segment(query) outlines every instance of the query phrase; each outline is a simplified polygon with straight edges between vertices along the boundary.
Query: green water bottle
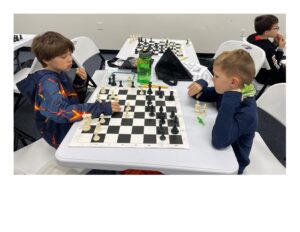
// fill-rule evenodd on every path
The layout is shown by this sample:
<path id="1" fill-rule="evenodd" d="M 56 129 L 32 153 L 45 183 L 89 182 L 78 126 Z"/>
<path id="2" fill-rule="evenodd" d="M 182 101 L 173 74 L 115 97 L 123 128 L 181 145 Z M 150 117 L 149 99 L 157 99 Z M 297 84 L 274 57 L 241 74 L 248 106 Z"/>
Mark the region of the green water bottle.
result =
<path id="1" fill-rule="evenodd" d="M 151 55 L 152 55 L 150 51 L 142 51 L 139 53 L 139 57 L 137 61 L 137 68 L 138 82 L 141 84 L 148 84 L 148 83 L 151 79 Z"/>

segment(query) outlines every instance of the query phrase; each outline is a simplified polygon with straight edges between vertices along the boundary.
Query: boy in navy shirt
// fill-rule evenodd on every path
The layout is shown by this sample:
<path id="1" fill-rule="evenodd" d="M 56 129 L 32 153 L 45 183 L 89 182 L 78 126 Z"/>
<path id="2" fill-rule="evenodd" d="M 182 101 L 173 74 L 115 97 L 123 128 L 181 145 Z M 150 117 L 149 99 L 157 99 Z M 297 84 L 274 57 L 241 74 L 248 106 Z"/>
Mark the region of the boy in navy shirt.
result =
<path id="1" fill-rule="evenodd" d="M 76 76 L 72 86 L 65 71 L 71 70 L 72 64 L 72 53 L 74 50 L 74 46 L 72 42 L 61 34 L 54 32 L 47 32 L 42 35 L 35 37 L 32 44 L 32 49 L 36 56 L 39 62 L 43 65 L 44 69 L 38 71 L 32 74 L 17 84 L 19 91 L 34 104 L 34 109 L 36 124 L 43 138 L 52 146 L 56 148 L 58 147 L 74 122 L 81 120 L 84 113 L 91 113 L 93 118 L 99 117 L 101 113 L 110 115 L 114 112 L 119 112 L 121 109 L 118 103 L 114 102 L 99 103 L 98 101 L 94 103 L 83 103 L 86 94 L 87 86 L 87 74 L 83 68 L 76 69 Z"/>
<path id="2" fill-rule="evenodd" d="M 217 149 L 222 149 L 230 145 L 232 146 L 239 165 L 238 174 L 242 174 L 245 168 L 250 162 L 249 156 L 257 126 L 257 111 L 255 99 L 255 90 L 253 85 L 251 84 L 255 75 L 255 65 L 249 53 L 241 49 L 223 53 L 216 58 L 213 65 L 213 79 L 214 87 L 209 87 L 206 81 L 201 79 L 191 84 L 188 88 L 188 95 L 193 97 L 198 100 L 217 103 L 218 114 L 212 132 L 212 145 Z"/>

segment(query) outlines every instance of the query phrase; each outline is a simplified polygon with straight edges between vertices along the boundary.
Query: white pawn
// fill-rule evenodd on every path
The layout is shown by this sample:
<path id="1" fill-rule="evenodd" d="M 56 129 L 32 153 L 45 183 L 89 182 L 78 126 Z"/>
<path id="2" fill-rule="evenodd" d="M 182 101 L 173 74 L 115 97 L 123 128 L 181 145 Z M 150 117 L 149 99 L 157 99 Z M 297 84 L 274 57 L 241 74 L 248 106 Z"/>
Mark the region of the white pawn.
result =
<path id="1" fill-rule="evenodd" d="M 100 121 L 98 121 L 102 124 L 105 123 L 104 114 L 101 114 L 100 117 Z"/>
<path id="2" fill-rule="evenodd" d="M 125 113 L 125 117 L 128 118 L 129 116 L 129 110 L 126 106 Z"/>
<path id="3" fill-rule="evenodd" d="M 201 106 L 199 101 L 196 101 L 195 106 L 195 111 L 196 113 L 200 113 Z"/>
<path id="4" fill-rule="evenodd" d="M 124 109 L 130 111 L 131 110 L 130 103 L 131 102 L 127 102 L 126 107 L 126 109 Z"/>
<path id="5" fill-rule="evenodd" d="M 140 90 L 139 94 L 142 95 L 144 95 L 143 86 L 140 86 Z"/>
<path id="6" fill-rule="evenodd" d="M 106 93 L 105 88 L 106 87 L 102 86 L 100 92 L 101 94 L 105 94 Z"/>

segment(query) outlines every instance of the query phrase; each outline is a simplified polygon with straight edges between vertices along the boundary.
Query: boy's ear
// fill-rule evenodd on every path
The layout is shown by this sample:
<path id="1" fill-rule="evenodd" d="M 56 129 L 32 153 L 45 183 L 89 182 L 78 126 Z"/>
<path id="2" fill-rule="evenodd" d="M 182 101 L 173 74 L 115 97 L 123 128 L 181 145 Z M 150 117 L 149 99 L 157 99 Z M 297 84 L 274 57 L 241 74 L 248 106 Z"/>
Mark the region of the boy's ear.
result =
<path id="1" fill-rule="evenodd" d="M 235 75 L 233 78 L 232 76 L 231 83 L 233 88 L 235 89 L 240 88 L 241 84 L 240 78 L 236 77 Z"/>

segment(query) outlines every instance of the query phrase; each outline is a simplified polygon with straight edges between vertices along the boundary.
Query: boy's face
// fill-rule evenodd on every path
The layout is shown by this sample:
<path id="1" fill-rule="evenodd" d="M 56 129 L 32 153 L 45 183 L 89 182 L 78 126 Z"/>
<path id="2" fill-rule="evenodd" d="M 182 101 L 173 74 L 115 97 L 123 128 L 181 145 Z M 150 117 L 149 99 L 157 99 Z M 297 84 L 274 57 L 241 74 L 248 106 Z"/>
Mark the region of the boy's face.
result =
<path id="1" fill-rule="evenodd" d="M 212 80 L 213 80 L 214 85 L 216 92 L 220 94 L 224 94 L 226 92 L 234 89 L 233 80 L 233 78 L 226 76 L 224 72 L 223 73 L 222 69 L 217 65 L 213 67 L 213 71 L 214 75 Z"/>
<path id="2" fill-rule="evenodd" d="M 72 66 L 72 53 L 68 51 L 68 52 L 65 53 L 50 60 L 46 61 L 44 61 L 46 64 L 47 65 L 46 68 L 57 72 L 66 71 L 70 70 Z"/>
<path id="3" fill-rule="evenodd" d="M 278 23 L 276 24 L 274 24 L 271 29 L 265 32 L 265 35 L 270 38 L 275 38 L 277 36 L 279 29 Z"/>

